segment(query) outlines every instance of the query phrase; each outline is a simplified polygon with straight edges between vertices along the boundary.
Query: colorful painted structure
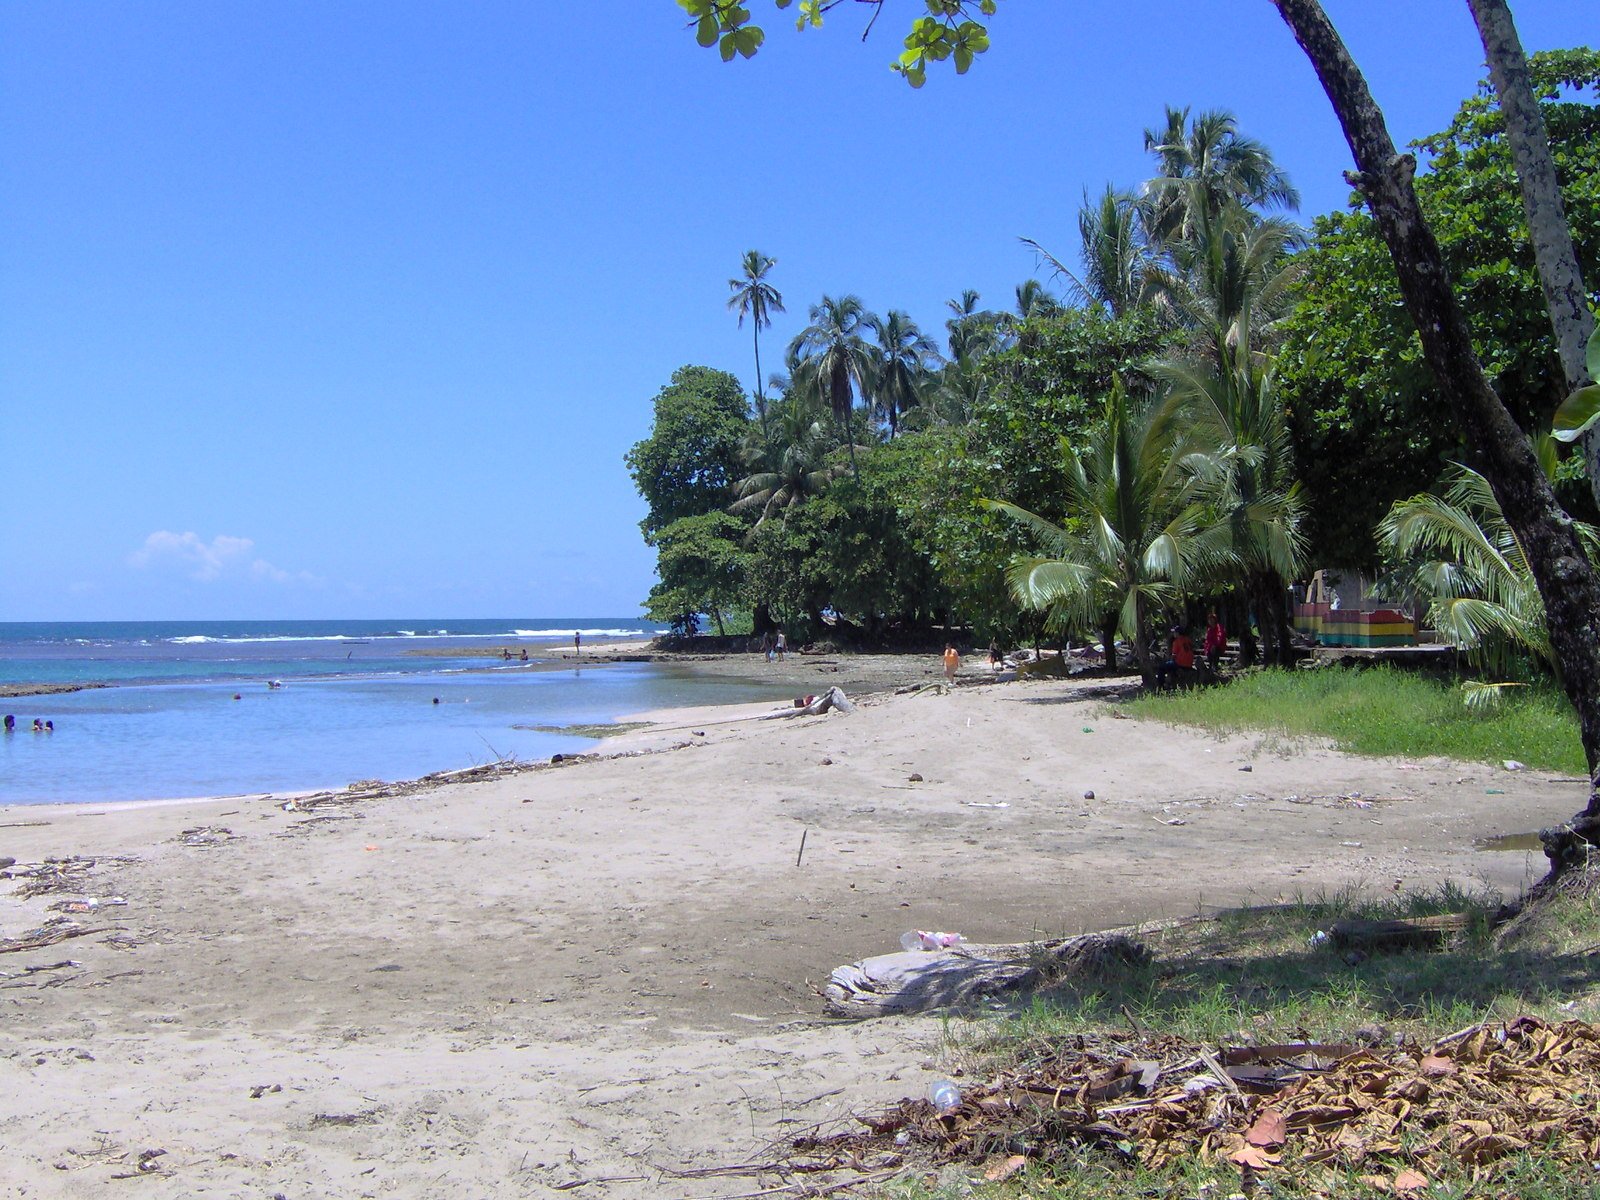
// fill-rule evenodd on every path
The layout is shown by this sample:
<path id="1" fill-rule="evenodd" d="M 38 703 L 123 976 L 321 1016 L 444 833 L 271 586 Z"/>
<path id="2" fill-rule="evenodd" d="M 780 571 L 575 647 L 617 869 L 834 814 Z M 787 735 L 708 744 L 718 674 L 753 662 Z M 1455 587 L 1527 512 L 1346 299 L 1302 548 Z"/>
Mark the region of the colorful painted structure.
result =
<path id="1" fill-rule="evenodd" d="M 1319 571 L 1313 577 L 1302 602 L 1295 605 L 1293 623 L 1296 631 L 1326 646 L 1374 647 L 1411 646 L 1417 644 L 1417 628 L 1412 618 L 1372 595 L 1369 585 L 1357 571 Z"/>
<path id="2" fill-rule="evenodd" d="M 1302 603 L 1295 606 L 1294 627 L 1297 632 L 1313 638 L 1322 645 L 1372 647 L 1416 645 L 1416 622 L 1399 611 L 1385 608 L 1367 609 L 1334 608 L 1330 603 Z"/>

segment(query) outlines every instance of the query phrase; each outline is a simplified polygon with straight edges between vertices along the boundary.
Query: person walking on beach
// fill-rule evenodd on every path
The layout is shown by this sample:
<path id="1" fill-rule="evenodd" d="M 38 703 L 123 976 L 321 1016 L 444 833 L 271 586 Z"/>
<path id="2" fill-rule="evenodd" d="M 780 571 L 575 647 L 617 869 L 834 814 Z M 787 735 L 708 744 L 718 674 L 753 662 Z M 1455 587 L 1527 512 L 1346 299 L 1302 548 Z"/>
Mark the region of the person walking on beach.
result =
<path id="1" fill-rule="evenodd" d="M 575 653 L 581 656 L 581 631 L 577 631 L 575 630 L 573 639 L 574 643 Z"/>
<path id="2" fill-rule="evenodd" d="M 762 643 L 763 651 L 767 662 L 771 663 L 774 658 L 774 644 L 773 637 L 770 631 L 763 634 Z"/>
<path id="3" fill-rule="evenodd" d="M 780 629 L 776 635 L 774 647 L 777 661 L 782 662 L 785 660 L 787 646 L 785 633 Z"/>
<path id="4" fill-rule="evenodd" d="M 960 665 L 960 655 L 953 643 L 948 643 L 943 653 L 943 669 L 948 683 L 953 685 Z"/>

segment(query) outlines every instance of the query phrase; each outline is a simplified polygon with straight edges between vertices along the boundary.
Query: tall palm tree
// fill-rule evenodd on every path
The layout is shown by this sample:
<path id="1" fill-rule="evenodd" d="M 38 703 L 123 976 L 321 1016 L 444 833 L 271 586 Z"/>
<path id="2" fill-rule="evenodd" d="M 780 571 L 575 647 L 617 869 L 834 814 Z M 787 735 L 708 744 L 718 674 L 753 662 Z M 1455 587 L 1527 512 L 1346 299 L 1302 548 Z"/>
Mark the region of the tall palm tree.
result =
<path id="1" fill-rule="evenodd" d="M 856 472 L 854 439 L 848 430 L 857 395 L 864 399 L 873 393 L 873 355 L 863 335 L 876 327 L 876 320 L 858 297 L 849 294 L 838 299 L 824 295 L 820 303 L 809 308 L 809 325 L 790 343 L 791 372 L 802 385 L 812 387 L 825 400 L 844 434 L 849 451 L 852 473 Z"/>
<path id="2" fill-rule="evenodd" d="M 1119 380 L 1107 402 L 1105 415 L 1076 450 L 1064 441 L 1067 524 L 1062 526 L 1012 504 L 985 500 L 985 504 L 1029 529 L 1042 544 L 1046 554 L 1016 559 L 1006 571 L 1011 594 L 1026 607 L 1047 613 L 1055 625 L 1087 625 L 1101 629 L 1108 665 L 1115 667 L 1115 639 L 1119 633 L 1131 639 L 1142 676 L 1150 684 L 1154 673 L 1150 650 L 1153 615 L 1177 597 L 1189 578 L 1226 550 L 1207 536 L 1202 507 L 1191 498 L 1192 479 L 1176 457 L 1172 427 L 1153 403 L 1131 404 Z"/>
<path id="3" fill-rule="evenodd" d="M 875 323 L 878 344 L 875 355 L 873 400 L 877 409 L 888 425 L 891 438 L 898 432 L 900 416 L 920 403 L 930 372 L 938 365 L 940 358 L 935 342 L 921 332 L 909 315 L 899 310 L 891 310 L 884 319 Z"/>
<path id="4" fill-rule="evenodd" d="M 759 351 L 759 335 L 762 329 L 771 327 L 770 313 L 785 313 L 781 294 L 765 278 L 778 261 L 752 249 L 746 252 L 741 262 L 742 275 L 728 281 L 732 294 L 727 302 L 728 308 L 738 313 L 738 325 L 741 329 L 747 315 L 752 319 L 757 384 L 756 397 L 758 415 L 763 425 L 767 419 Z"/>
<path id="5" fill-rule="evenodd" d="M 1222 110 L 1204 111 L 1190 120 L 1190 109 L 1167 107 L 1165 113 L 1165 125 L 1145 131 L 1145 147 L 1157 160 L 1158 174 L 1144 185 L 1149 211 L 1146 227 L 1155 241 L 1162 243 L 1190 236 L 1197 221 L 1205 214 L 1215 215 L 1231 201 L 1259 209 L 1297 210 L 1300 196 L 1262 143 L 1239 133 L 1236 118 Z"/>

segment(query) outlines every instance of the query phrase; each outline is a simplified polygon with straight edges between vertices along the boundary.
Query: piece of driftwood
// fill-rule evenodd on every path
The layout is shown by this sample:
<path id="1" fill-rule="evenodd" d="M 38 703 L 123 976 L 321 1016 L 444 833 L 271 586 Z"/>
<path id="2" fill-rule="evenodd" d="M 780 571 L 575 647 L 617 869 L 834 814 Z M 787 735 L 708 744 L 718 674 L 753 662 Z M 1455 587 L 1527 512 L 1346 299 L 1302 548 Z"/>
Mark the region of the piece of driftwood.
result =
<path id="1" fill-rule="evenodd" d="M 1150 953 L 1142 944 L 1120 933 L 1095 933 L 1046 942 L 996 945 L 963 945 L 940 951 L 908 951 L 878 956 L 836 968 L 822 993 L 825 1006 L 830 1015 L 859 1018 L 926 1011 L 969 1005 L 997 995 L 1035 988 L 1062 976 L 1149 961 Z"/>
<path id="2" fill-rule="evenodd" d="M 14 939 L 0 939 L 0 954 L 18 952 L 42 948 L 69 939 L 120 929 L 112 926 L 84 927 L 63 918 L 26 932 Z"/>
<path id="3" fill-rule="evenodd" d="M 810 704 L 777 711 L 763 715 L 758 719 L 765 720 L 824 714 L 831 709 L 847 714 L 853 711 L 854 706 L 839 686 L 833 686 L 825 693 L 815 698 Z"/>
<path id="4" fill-rule="evenodd" d="M 1434 916 L 1401 919 L 1340 921 L 1331 928 L 1331 936 L 1335 945 L 1343 949 L 1356 949 L 1369 953 L 1393 952 L 1408 949 L 1437 947 L 1468 928 L 1472 917 L 1466 913 L 1448 913 Z"/>

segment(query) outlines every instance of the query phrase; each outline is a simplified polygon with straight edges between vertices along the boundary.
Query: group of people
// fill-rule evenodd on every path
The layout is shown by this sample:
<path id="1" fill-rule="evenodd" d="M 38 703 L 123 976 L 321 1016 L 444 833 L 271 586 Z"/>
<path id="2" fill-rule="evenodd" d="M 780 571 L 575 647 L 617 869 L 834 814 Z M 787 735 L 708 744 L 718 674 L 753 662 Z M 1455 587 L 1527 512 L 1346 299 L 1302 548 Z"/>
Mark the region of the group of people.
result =
<path id="1" fill-rule="evenodd" d="M 32 733 L 54 733 L 53 720 L 34 718 L 32 722 Z M 16 717 L 11 714 L 5 714 L 3 722 L 4 733 L 9 734 L 14 733 L 16 728 Z"/>
<path id="2" fill-rule="evenodd" d="M 787 649 L 786 635 L 782 630 L 778 630 L 775 635 L 771 631 L 764 635 L 762 641 L 763 651 L 768 662 L 776 661 L 780 662 L 785 661 Z"/>
<path id="3" fill-rule="evenodd" d="M 1174 684 L 1181 678 L 1180 672 L 1194 672 L 1196 659 L 1194 642 L 1186 627 L 1172 626 L 1167 658 L 1157 669 L 1156 678 L 1157 686 L 1165 688 L 1171 680 Z M 1214 677 L 1222 655 L 1227 649 L 1227 634 L 1215 610 L 1210 610 L 1202 646 L 1208 670 Z"/>

